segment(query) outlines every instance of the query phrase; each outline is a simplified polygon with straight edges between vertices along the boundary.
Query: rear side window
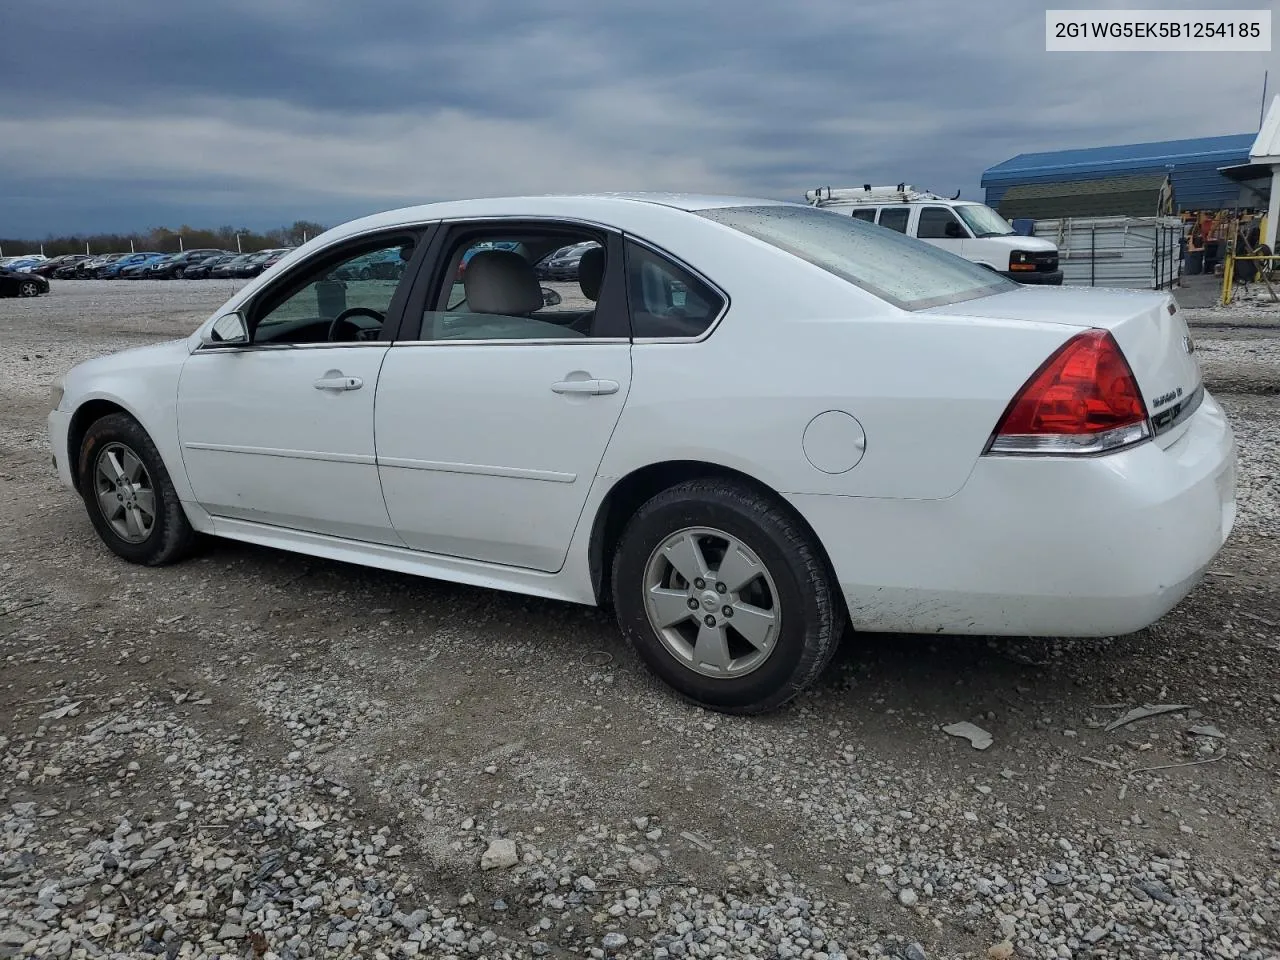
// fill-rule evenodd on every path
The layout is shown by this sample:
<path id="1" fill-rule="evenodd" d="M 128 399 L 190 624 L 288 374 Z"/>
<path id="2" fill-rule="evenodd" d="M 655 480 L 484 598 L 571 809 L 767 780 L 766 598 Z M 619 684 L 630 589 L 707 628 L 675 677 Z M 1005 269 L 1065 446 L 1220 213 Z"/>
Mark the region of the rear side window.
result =
<path id="1" fill-rule="evenodd" d="M 853 218 L 865 221 L 873 224 L 875 220 L 876 208 L 861 208 L 859 209 L 854 209 L 851 214 Z"/>
<path id="2" fill-rule="evenodd" d="M 725 299 L 704 282 L 667 258 L 644 246 L 628 240 L 626 246 L 627 280 L 633 338 L 695 338 L 702 335 L 721 313 L 725 305 Z"/>
<path id="3" fill-rule="evenodd" d="M 910 207 L 898 207 L 881 208 L 879 220 L 879 225 L 901 233 L 905 233 L 910 215 Z"/>
<path id="4" fill-rule="evenodd" d="M 1019 288 L 1014 282 L 969 261 L 921 241 L 875 228 L 850 217 L 808 206 L 777 204 L 706 209 L 695 212 L 706 218 L 725 225 L 819 267 L 902 309 L 914 310 L 986 296 Z"/>

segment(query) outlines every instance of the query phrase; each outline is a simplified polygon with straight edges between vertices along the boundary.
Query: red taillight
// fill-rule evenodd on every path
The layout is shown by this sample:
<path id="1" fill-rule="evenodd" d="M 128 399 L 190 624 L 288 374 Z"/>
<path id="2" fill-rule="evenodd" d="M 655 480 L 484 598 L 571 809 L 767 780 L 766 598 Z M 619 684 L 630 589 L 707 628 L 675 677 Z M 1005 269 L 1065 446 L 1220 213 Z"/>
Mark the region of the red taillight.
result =
<path id="1" fill-rule="evenodd" d="M 992 453 L 1088 454 L 1106 452 L 1150 437 L 1151 430 L 1146 408 L 1130 366 L 1110 332 L 1096 328 L 1077 335 L 1057 350 L 1025 384 L 1006 410 L 987 448 Z"/>

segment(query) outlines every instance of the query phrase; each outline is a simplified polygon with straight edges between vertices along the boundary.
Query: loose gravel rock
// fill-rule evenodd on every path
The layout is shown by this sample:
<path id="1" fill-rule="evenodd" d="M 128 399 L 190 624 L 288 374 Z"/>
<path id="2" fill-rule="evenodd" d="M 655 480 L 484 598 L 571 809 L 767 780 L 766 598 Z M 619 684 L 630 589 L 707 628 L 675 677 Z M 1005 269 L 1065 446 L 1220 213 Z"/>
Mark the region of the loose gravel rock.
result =
<path id="1" fill-rule="evenodd" d="M 1202 584 L 1170 617 L 1137 636 L 1090 641 L 858 636 L 850 640 L 820 685 L 783 713 L 753 720 L 710 715 L 678 702 L 631 659 L 605 613 L 217 542 L 183 565 L 152 570 L 119 562 L 97 543 L 80 504 L 52 478 L 42 424 L 50 380 L 69 362 L 126 345 L 185 335 L 235 288 L 233 284 L 56 282 L 50 298 L 0 302 L 0 480 L 0 699 L 0 957 L 493 958 L 1068 958 L 1280 957 L 1280 842 L 1275 791 L 1280 723 L 1280 591 L 1276 576 L 1280 395 L 1274 335 L 1219 326 L 1195 330 L 1208 376 L 1235 425 L 1241 445 L 1238 530 Z M 1109 722 L 1146 702 L 1187 706 L 1108 733 Z M 962 719 L 993 735 L 981 753 L 942 729 Z"/>

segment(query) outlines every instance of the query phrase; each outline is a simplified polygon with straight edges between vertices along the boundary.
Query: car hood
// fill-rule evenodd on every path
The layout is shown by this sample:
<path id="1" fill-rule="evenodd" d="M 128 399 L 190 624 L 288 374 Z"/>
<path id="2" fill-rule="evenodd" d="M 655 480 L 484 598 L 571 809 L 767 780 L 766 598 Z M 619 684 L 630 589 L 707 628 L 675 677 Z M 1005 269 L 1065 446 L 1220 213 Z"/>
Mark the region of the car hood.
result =
<path id="1" fill-rule="evenodd" d="M 94 384 L 99 380 L 120 373 L 129 373 L 143 367 L 152 367 L 170 364 L 180 365 L 189 354 L 187 338 L 183 338 L 124 350 L 88 360 L 74 366 L 65 374 L 63 382 L 68 395 L 94 391 Z"/>
<path id="2" fill-rule="evenodd" d="M 998 236 L 978 238 L 985 243 L 995 243 L 1008 249 L 1036 253 L 1057 252 L 1058 248 L 1056 244 L 1044 238 L 1014 234 L 1006 234 Z"/>

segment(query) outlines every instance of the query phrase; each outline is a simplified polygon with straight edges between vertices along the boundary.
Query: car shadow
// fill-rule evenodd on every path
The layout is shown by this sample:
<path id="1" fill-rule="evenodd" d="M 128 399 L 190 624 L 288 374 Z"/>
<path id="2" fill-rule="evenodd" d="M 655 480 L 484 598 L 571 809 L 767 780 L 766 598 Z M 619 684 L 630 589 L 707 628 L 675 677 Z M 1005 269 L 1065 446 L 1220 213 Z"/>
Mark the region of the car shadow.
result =
<path id="1" fill-rule="evenodd" d="M 1031 711 L 1038 701 L 1062 707 L 1103 699 L 1113 665 L 1151 654 L 1147 631 L 1121 638 L 1077 639 L 866 633 L 847 630 L 830 665 L 801 700 L 808 708 L 842 710 L 859 703 L 877 709 L 925 713 L 945 723 L 1016 711 Z M 383 570 L 228 541 L 211 541 L 203 553 L 203 562 L 219 565 L 239 561 L 257 570 L 280 589 L 345 589 L 356 594 L 352 599 L 385 617 L 402 617 L 418 626 L 417 635 L 441 627 L 500 626 L 503 640 L 535 645 L 576 664 L 588 662 L 596 650 L 610 655 L 615 664 L 647 677 L 647 672 L 625 645 L 610 611 Z"/>

